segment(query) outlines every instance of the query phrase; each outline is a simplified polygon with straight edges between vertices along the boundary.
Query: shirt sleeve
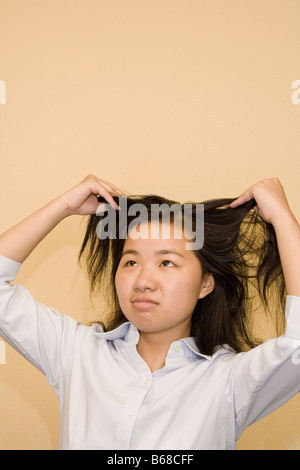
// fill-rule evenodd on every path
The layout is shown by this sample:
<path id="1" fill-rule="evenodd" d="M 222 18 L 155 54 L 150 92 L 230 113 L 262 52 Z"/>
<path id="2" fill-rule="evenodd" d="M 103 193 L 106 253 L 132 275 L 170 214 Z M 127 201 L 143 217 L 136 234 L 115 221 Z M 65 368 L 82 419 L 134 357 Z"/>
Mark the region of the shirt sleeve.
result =
<path id="1" fill-rule="evenodd" d="M 259 346 L 247 352 L 238 354 L 232 362 L 230 386 L 235 410 L 236 424 L 236 439 L 238 439 L 246 427 L 262 418 L 282 405 L 300 390 L 300 297 L 287 296 L 285 312 L 287 323 L 285 332 L 281 337 L 271 339 Z"/>
<path id="2" fill-rule="evenodd" d="M 10 284 L 15 278 L 20 268 L 21 264 L 0 255 L 0 336 L 34 365 L 47 377 L 49 383 L 56 389 L 58 385 L 60 375 L 67 362 L 73 353 L 76 345 L 88 327 L 82 325 L 67 315 L 59 314 L 56 310 L 42 304 L 35 300 L 27 289 L 17 284 Z"/>

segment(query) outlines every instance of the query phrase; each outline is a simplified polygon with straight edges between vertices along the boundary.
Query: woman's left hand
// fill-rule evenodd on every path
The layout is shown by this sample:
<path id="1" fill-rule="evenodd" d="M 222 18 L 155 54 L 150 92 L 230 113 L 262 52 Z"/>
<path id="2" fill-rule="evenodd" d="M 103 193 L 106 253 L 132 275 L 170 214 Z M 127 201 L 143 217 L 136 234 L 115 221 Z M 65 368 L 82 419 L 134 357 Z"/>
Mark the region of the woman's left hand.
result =
<path id="1" fill-rule="evenodd" d="M 266 222 L 274 224 L 281 220 L 282 215 L 289 213 L 292 215 L 292 212 L 290 208 L 283 188 L 278 178 L 274 177 L 275 178 L 266 178 L 252 186 L 241 194 L 234 202 L 230 204 L 230 207 L 234 208 L 252 199 L 255 199 L 256 203 L 255 209 Z"/>

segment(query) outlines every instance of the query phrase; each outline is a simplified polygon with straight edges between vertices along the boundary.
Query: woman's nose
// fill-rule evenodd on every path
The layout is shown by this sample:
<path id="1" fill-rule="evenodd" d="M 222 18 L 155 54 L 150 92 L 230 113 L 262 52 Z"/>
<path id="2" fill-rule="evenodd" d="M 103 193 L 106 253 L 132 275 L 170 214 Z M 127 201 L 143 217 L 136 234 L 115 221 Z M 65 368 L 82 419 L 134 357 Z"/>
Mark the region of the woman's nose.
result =
<path id="1" fill-rule="evenodd" d="M 133 285 L 133 289 L 136 291 L 140 291 L 151 290 L 151 291 L 156 290 L 157 286 L 157 281 L 155 277 L 155 275 L 151 270 L 147 269 L 142 269 L 139 273 L 136 278 Z"/>

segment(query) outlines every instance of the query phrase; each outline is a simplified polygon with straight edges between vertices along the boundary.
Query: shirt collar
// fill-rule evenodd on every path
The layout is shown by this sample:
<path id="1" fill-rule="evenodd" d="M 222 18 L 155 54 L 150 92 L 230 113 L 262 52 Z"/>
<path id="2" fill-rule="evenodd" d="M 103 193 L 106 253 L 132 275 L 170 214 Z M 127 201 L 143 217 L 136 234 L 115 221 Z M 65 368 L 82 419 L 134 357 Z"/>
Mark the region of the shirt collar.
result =
<path id="1" fill-rule="evenodd" d="M 100 328 L 98 323 L 93 325 L 97 328 L 95 333 L 98 337 L 102 337 L 103 339 L 113 341 L 118 340 L 122 340 L 133 343 L 137 344 L 139 340 L 139 332 L 135 326 L 129 322 L 125 322 L 118 327 L 110 331 L 105 332 L 101 331 L 101 326 Z M 178 340 L 182 343 L 188 348 L 188 350 L 200 357 L 208 360 L 212 360 L 212 356 L 203 354 L 200 352 L 196 344 L 194 337 L 189 337 Z"/>

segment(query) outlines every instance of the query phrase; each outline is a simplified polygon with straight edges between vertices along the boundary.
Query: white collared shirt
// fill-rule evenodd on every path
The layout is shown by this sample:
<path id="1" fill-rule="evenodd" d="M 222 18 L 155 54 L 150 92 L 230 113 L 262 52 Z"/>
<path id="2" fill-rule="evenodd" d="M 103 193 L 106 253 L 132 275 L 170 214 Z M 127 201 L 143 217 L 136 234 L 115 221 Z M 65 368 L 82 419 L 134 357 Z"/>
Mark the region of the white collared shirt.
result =
<path id="1" fill-rule="evenodd" d="M 113 331 L 104 333 L 98 325 L 88 327 L 36 301 L 25 287 L 12 283 L 21 265 L 0 255 L 0 334 L 10 344 L 44 373 L 59 398 L 61 421 L 59 449 L 125 449 L 138 450 L 142 449 L 159 450 L 234 449 L 236 441 L 247 426 L 277 408 L 299 391 L 300 385 L 300 315 L 300 297 L 287 296 L 286 305 L 287 328 L 285 334 L 245 353 L 236 354 L 227 347 L 220 347 L 211 357 L 199 353 L 193 338 L 185 338 L 171 344 L 164 367 L 152 373 L 148 366 L 138 353 L 136 347 L 139 340 L 139 331 L 128 321 Z"/>

